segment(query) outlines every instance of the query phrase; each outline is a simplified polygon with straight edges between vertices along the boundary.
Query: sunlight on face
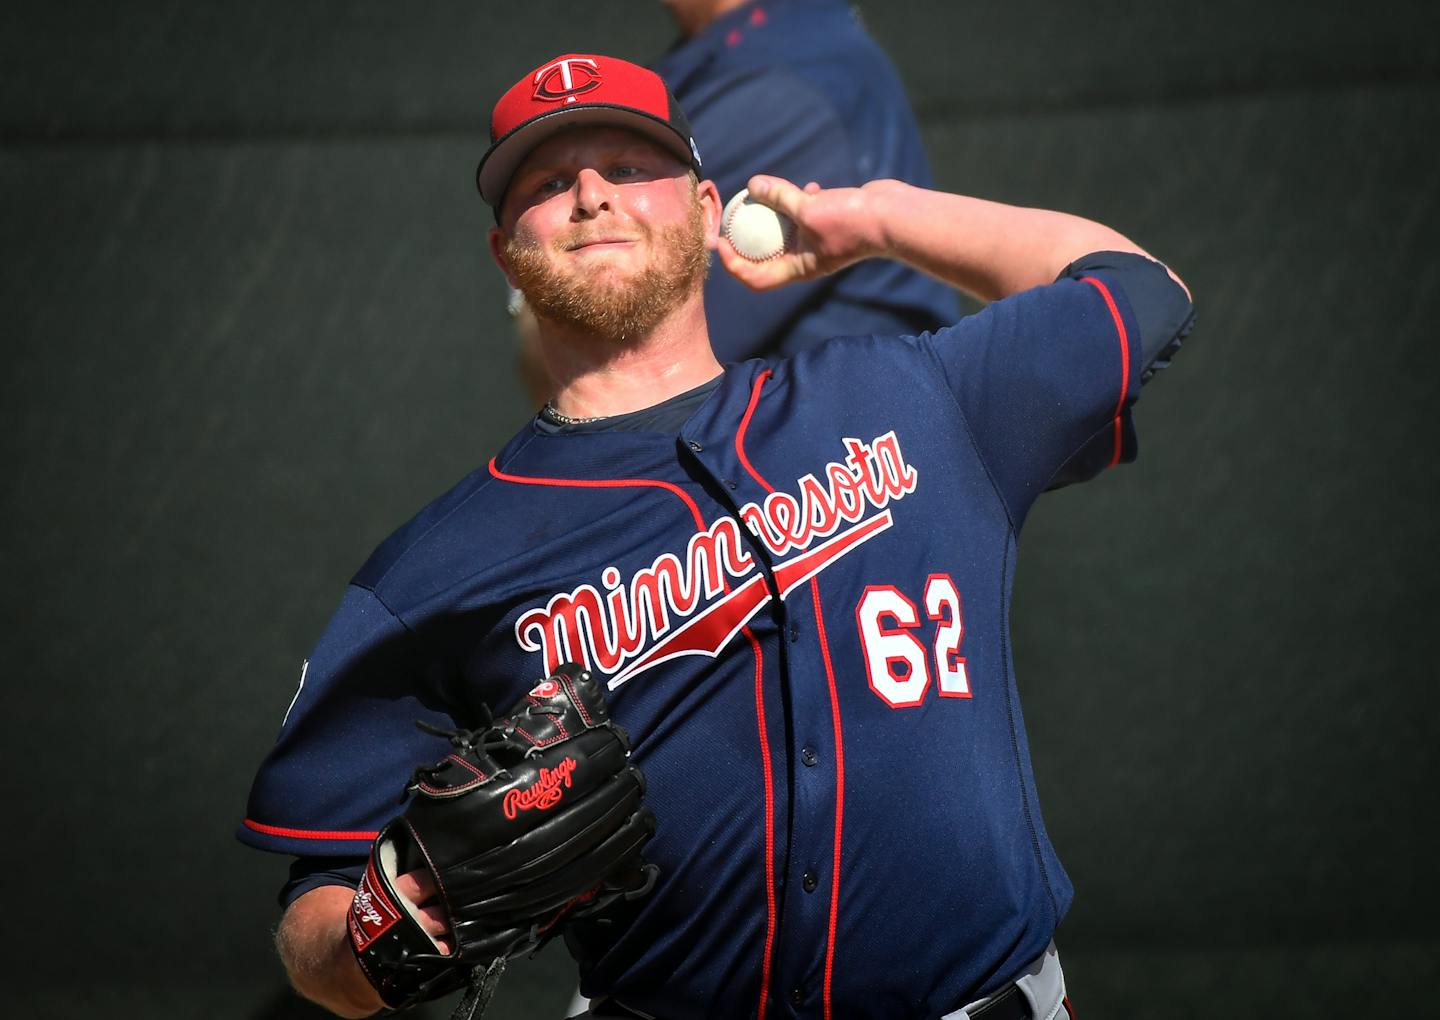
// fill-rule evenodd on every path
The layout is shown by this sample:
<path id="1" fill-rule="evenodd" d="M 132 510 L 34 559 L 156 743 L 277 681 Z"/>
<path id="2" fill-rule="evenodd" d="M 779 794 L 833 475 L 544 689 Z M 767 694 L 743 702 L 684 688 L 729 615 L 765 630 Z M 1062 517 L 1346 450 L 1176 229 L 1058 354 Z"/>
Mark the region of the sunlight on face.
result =
<path id="1" fill-rule="evenodd" d="M 534 239 L 516 238 L 506 243 L 505 252 L 518 286 L 536 315 L 613 341 L 641 337 L 682 304 L 704 280 L 709 264 L 705 226 L 697 198 L 685 224 L 657 228 L 639 224 L 640 244 L 650 253 L 643 265 L 627 271 L 600 253 L 586 260 L 596 265 L 568 265 L 560 259 L 574 254 L 568 246 L 584 238 L 572 233 L 553 240 L 548 250 Z"/>
<path id="2" fill-rule="evenodd" d="M 582 128 L 553 137 L 530 154 L 515 174 L 504 205 L 509 231 L 502 249 L 514 280 L 537 316 L 612 340 L 631 339 L 645 335 L 698 289 L 708 269 L 707 228 L 695 177 L 669 153 L 635 133 L 612 128 Z"/>

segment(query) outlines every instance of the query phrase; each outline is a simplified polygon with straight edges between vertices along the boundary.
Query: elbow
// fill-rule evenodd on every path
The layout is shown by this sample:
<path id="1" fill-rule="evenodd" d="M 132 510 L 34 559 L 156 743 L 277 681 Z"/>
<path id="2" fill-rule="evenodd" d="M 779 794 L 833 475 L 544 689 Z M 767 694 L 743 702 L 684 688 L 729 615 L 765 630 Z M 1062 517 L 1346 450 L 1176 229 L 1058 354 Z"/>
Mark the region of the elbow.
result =
<path id="1" fill-rule="evenodd" d="M 383 1002 L 360 968 L 351 948 L 343 917 L 352 893 L 338 886 L 326 886 L 308 892 L 290 905 L 276 930 L 275 945 L 292 987 L 297 994 L 339 1016 L 356 1020 L 376 1014 L 383 1006 Z"/>
<path id="2" fill-rule="evenodd" d="M 1169 264 L 1161 262 L 1161 264 L 1165 269 L 1172 281 L 1180 287 L 1193 307 L 1193 296 L 1188 286 Z"/>
<path id="3" fill-rule="evenodd" d="M 297 996 L 347 1020 L 358 1020 L 375 1015 L 380 1007 L 355 995 L 353 990 L 337 987 L 334 983 L 293 968 L 287 961 L 286 968 L 291 988 Z"/>

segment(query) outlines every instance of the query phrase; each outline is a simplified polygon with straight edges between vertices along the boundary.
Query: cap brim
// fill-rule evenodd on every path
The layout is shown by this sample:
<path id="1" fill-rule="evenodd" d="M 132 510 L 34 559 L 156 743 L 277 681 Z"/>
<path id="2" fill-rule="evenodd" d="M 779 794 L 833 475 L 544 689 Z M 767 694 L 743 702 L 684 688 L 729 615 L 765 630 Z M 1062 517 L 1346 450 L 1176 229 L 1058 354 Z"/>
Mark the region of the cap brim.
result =
<path id="1" fill-rule="evenodd" d="M 514 172 L 527 155 L 551 136 L 574 127 L 613 126 L 637 132 L 673 154 L 686 166 L 695 165 L 689 139 L 685 138 L 671 125 L 657 117 L 630 108 L 600 104 L 587 104 L 559 109 L 528 120 L 493 144 L 477 167 L 477 185 L 483 200 L 498 209 Z"/>

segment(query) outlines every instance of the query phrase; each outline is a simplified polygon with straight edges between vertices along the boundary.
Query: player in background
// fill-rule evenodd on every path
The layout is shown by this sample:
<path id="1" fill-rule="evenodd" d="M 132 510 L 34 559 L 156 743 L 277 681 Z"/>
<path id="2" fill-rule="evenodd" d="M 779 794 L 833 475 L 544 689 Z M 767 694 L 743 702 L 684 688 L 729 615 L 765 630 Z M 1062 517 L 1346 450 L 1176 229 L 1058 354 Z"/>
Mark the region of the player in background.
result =
<path id="1" fill-rule="evenodd" d="M 899 76 L 883 51 L 859 23 L 855 8 L 845 0 L 665 0 L 683 37 L 653 65 L 690 119 L 708 176 L 726 201 L 745 186 L 750 176 L 763 172 L 803 184 L 812 180 L 827 188 L 857 186 L 874 179 L 896 179 L 927 188 L 935 186 L 920 132 Z M 766 292 L 753 292 L 727 273 L 713 272 L 706 283 L 706 307 L 713 347 L 722 363 L 758 356 L 794 354 L 837 335 L 908 335 L 950 324 L 959 316 L 954 289 L 901 263 L 877 260 L 859 263 L 831 275 Z"/>
<path id="2" fill-rule="evenodd" d="M 257 776 L 241 839 L 301 859 L 285 892 L 279 947 L 298 990 L 345 1016 L 365 1016 L 380 1004 L 351 954 L 344 924 L 372 832 L 399 810 L 410 769 L 439 757 L 444 742 L 412 728 L 414 717 L 445 728 L 473 726 L 479 703 L 508 704 L 560 661 L 579 660 L 608 680 L 614 717 L 630 732 L 660 827 L 645 854 L 662 870 L 651 897 L 565 933 L 597 1016 L 955 1017 L 1052 1020 L 1066 997 L 1053 938 L 1073 895 L 1040 816 L 1009 652 L 1008 613 L 1018 536 L 1031 504 L 1073 451 L 1104 436 L 1117 463 L 1136 453 L 1131 409 L 1149 372 L 1175 349 L 1193 317 L 1187 291 L 1128 238 L 1089 220 L 875 180 L 859 188 L 802 188 L 774 176 L 751 179 L 751 193 L 798 223 L 795 251 L 766 263 L 747 263 L 716 238 L 722 198 L 703 173 L 682 115 L 654 75 L 614 58 L 572 54 L 543 64 L 500 99 L 478 180 L 498 216 L 489 241 L 497 264 L 535 310 L 554 400 L 488 463 L 396 532 L 356 575 L 316 650 L 274 748 Z M 790 358 L 722 366 L 709 341 L 703 287 L 708 248 L 718 247 L 726 270 L 757 289 L 793 286 L 877 257 L 901 261 L 993 304 L 952 327 L 916 337 L 845 336 Z M 1103 539 L 1124 555 L 1124 522 Z"/>
<path id="3" fill-rule="evenodd" d="M 751 175 L 762 172 L 826 187 L 856 186 L 877 178 L 898 179 L 926 188 L 934 186 L 919 130 L 896 70 L 846 0 L 663 0 L 681 36 L 652 66 L 670 87 L 688 117 L 708 175 L 726 200 L 743 188 Z M 794 353 L 841 334 L 910 335 L 955 322 L 960 310 L 953 289 L 902 264 L 878 260 L 858 264 L 832 275 L 771 292 L 754 292 L 724 272 L 711 272 L 706 282 L 706 307 L 712 342 L 721 363 L 775 354 Z M 535 407 L 551 395 L 536 349 L 532 320 L 513 291 L 511 306 L 522 332 L 521 369 Z"/>

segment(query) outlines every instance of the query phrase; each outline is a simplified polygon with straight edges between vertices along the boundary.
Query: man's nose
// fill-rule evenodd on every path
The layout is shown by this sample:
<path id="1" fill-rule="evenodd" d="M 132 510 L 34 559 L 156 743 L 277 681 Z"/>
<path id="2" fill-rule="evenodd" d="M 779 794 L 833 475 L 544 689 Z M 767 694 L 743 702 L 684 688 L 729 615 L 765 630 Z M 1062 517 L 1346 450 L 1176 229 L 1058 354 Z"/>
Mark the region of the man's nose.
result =
<path id="1" fill-rule="evenodd" d="M 577 174 L 575 188 L 575 212 L 578 218 L 592 218 L 604 210 L 609 209 L 611 194 L 610 184 L 605 178 L 592 168 L 584 168 Z"/>

